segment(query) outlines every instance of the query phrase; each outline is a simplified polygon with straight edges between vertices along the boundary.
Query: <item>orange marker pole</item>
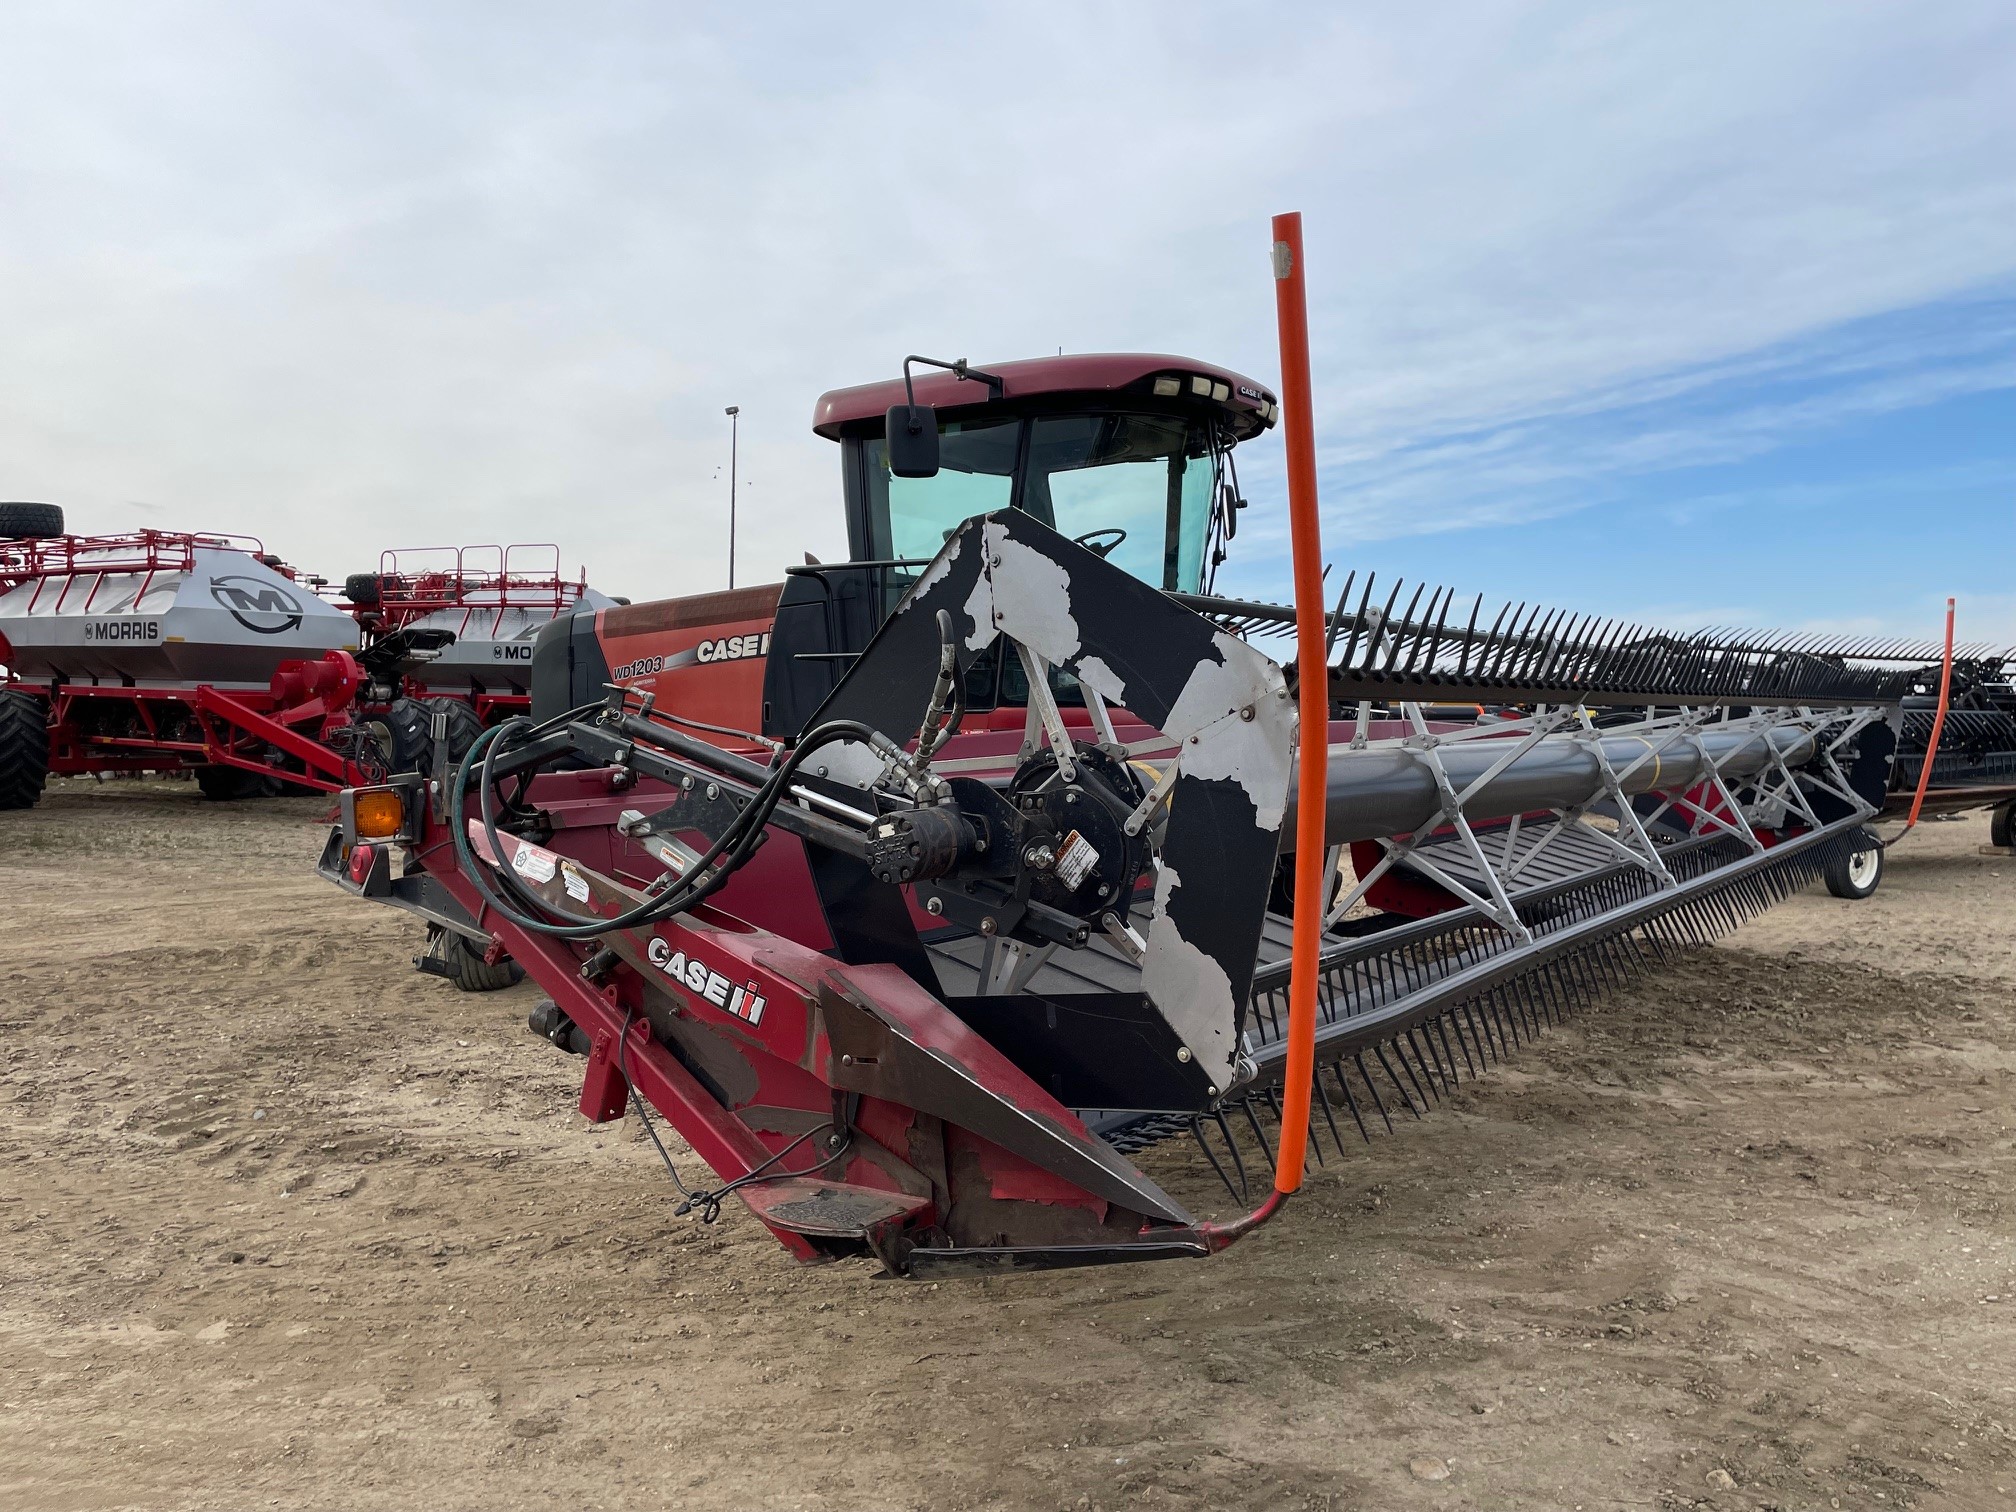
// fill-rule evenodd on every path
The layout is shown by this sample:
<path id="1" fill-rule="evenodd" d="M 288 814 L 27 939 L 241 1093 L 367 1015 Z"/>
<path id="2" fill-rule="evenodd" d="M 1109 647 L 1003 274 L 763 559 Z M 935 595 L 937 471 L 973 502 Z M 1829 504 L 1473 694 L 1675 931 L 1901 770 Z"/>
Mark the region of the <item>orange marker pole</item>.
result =
<path id="1" fill-rule="evenodd" d="M 1276 1192 L 1285 1195 L 1298 1190 L 1303 1178 L 1313 1082 L 1322 921 L 1329 709 L 1324 600 L 1301 216 L 1290 212 L 1273 217 L 1273 252 L 1281 365 L 1282 427 L 1286 458 L 1298 654 L 1299 732 L 1294 908 L 1282 1130 L 1275 1179 Z"/>
<path id="2" fill-rule="evenodd" d="M 1921 808 L 1927 791 L 1949 704 L 1955 624 L 1955 598 L 1949 597 L 1947 601 L 1943 660 L 1939 697 L 1926 754 L 1924 758 L 1911 810 L 1905 827 L 1896 837 L 1900 840 L 1918 823 Z"/>

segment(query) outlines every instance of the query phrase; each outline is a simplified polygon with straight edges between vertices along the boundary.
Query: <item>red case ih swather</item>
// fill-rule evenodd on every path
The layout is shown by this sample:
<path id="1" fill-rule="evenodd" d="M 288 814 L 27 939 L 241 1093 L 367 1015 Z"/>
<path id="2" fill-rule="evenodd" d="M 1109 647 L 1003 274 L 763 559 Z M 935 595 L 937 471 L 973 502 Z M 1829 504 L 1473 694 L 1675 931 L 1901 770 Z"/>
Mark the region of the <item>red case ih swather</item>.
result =
<path id="1" fill-rule="evenodd" d="M 526 708 L 532 637 L 552 619 L 615 602 L 558 576 L 558 548 L 548 546 L 435 553 L 417 570 L 401 570 L 399 553 L 388 553 L 382 573 L 351 578 L 349 607 L 322 597 L 323 580 L 303 576 L 248 537 L 149 530 L 110 536 L 67 535 L 59 507 L 0 503 L 0 714 L 0 808 L 28 807 L 39 799 L 46 775 L 192 768 L 206 797 L 231 798 L 291 789 L 329 791 L 424 763 L 433 747 L 433 717 L 444 720 L 450 753 L 465 751 L 486 722 Z"/>
<path id="2" fill-rule="evenodd" d="M 533 1028 L 588 1061 L 580 1109 L 597 1121 L 655 1108 L 716 1174 L 705 1186 L 667 1160 L 688 1209 L 710 1217 L 732 1193 L 800 1260 L 863 1256 L 912 1277 L 1207 1255 L 1246 1230 L 1299 1181 L 1302 1118 L 1334 1146 L 1426 1105 L 1606 987 L 1820 877 L 1849 895 L 1874 888 L 1881 857 L 1865 824 L 1884 802 L 1906 673 L 1769 637 L 1681 636 L 1521 607 L 1499 611 L 1352 577 L 1332 613 L 1304 604 L 1309 687 L 1258 649 L 1292 612 L 1210 595 L 1210 574 L 1240 516 L 1233 450 L 1276 422 L 1275 395 L 1239 374 L 1174 356 L 1092 355 L 935 371 L 823 396 L 814 429 L 839 444 L 852 561 L 788 568 L 782 585 L 600 610 L 548 626 L 533 653 L 531 714 L 488 731 L 456 769 L 346 792 L 320 868 L 347 890 L 405 908 L 524 968 L 549 997 Z M 1194 1138 L 1243 1200 L 1254 1160 L 1275 1156 L 1289 1125 L 1274 1197 L 1236 1224 L 1201 1222 L 1133 1158 L 1168 1137 Z M 1298 776 L 1293 690 L 1330 717 L 1326 758 Z M 1291 934 L 1307 941 L 1298 1035 L 1290 1035 Z"/>

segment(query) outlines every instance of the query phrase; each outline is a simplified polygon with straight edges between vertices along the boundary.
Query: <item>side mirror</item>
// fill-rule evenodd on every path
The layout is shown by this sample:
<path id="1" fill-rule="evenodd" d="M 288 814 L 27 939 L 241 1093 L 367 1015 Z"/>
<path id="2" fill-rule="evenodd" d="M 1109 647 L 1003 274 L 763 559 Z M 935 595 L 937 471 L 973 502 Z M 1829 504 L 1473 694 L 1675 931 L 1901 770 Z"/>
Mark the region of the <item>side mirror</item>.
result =
<path id="1" fill-rule="evenodd" d="M 891 407 L 886 414 L 886 450 L 891 473 L 898 478 L 927 478 L 935 476 L 940 469 L 939 435 L 935 410 L 929 405 L 904 404 Z"/>
<path id="2" fill-rule="evenodd" d="M 1247 508 L 1247 501 L 1227 486 L 1221 497 L 1221 513 L 1225 537 L 1228 541 L 1236 536 L 1237 522 L 1237 513 Z"/>

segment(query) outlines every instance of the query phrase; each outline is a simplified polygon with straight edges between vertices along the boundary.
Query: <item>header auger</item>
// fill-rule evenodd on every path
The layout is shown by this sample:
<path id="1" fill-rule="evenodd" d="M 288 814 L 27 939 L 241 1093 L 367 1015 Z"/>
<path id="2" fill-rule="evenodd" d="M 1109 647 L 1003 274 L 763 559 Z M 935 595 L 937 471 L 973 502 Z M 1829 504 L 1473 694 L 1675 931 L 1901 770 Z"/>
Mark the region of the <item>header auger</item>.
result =
<path id="1" fill-rule="evenodd" d="M 588 1060 L 580 1108 L 596 1121 L 653 1109 L 685 1137 L 716 1179 L 673 1168 L 685 1210 L 711 1216 L 732 1192 L 801 1260 L 867 1256 L 908 1277 L 1206 1255 L 1246 1229 L 1195 1218 L 1135 1158 L 1170 1136 L 1197 1140 L 1243 1202 L 1284 1107 L 1297 724 L 1294 679 L 1260 648 L 1289 612 L 1210 596 L 1210 569 L 1239 518 L 1232 448 L 1274 423 L 1275 396 L 1241 376 L 1173 356 L 1099 355 L 946 370 L 825 396 L 815 427 L 841 444 L 852 560 L 788 569 L 783 585 L 600 610 L 541 634 L 530 714 L 489 731 L 450 777 L 350 791 L 321 862 L 326 876 L 519 963 L 552 1000 L 533 1016 L 537 1032 Z M 1852 893 L 1866 875 L 1908 675 L 1845 649 L 1774 637 L 1690 636 L 1478 604 L 1353 578 L 1328 623 L 1330 665 L 1313 1108 L 1318 1150 L 1424 1106 L 1603 990 L 1823 875 Z M 909 445 L 923 426 L 939 443 L 928 468 Z"/>

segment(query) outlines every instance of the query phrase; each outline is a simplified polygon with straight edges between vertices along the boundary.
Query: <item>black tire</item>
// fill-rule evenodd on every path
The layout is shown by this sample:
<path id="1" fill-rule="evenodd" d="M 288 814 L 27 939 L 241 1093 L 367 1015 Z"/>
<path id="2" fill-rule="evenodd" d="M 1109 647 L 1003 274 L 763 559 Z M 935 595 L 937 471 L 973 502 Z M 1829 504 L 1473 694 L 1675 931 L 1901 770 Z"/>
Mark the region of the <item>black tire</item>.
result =
<path id="1" fill-rule="evenodd" d="M 1884 868 L 1884 849 L 1874 833 L 1866 827 L 1853 832 L 1846 844 L 1834 852 L 1826 862 L 1824 878 L 1828 891 L 1837 898 L 1859 900 L 1871 896 L 1880 884 Z"/>
<path id="2" fill-rule="evenodd" d="M 1990 840 L 1993 845 L 2004 848 L 2009 848 L 2016 844 L 2016 799 L 1992 810 L 1990 821 Z"/>
<path id="3" fill-rule="evenodd" d="M 381 601 L 379 574 L 373 573 L 348 575 L 344 583 L 344 596 L 352 605 L 363 608 L 377 607 Z"/>
<path id="4" fill-rule="evenodd" d="M 48 777 L 49 749 L 46 707 L 39 698 L 17 691 L 0 691 L 0 810 L 27 809 L 38 804 Z"/>
<path id="5" fill-rule="evenodd" d="M 225 802 L 275 796 L 283 790 L 282 779 L 221 763 L 196 767 L 196 780 L 202 796 L 208 801 Z"/>
<path id="6" fill-rule="evenodd" d="M 472 704 L 457 698 L 427 699 L 430 708 L 438 707 L 446 710 L 448 718 L 447 747 L 451 763 L 459 763 L 483 733 L 485 725 Z"/>
<path id="7" fill-rule="evenodd" d="M 508 956 L 492 965 L 484 960 L 484 951 L 463 935 L 430 923 L 426 955 L 449 969 L 444 975 L 462 992 L 484 992 L 500 990 L 515 985 L 524 979 L 524 969 Z"/>
<path id="8" fill-rule="evenodd" d="M 390 770 L 394 773 L 416 773 L 433 776 L 432 716 L 438 710 L 445 712 L 448 721 L 447 748 L 451 763 L 460 761 L 483 732 L 483 725 L 473 706 L 464 700 L 448 697 L 420 699 L 400 698 L 390 705 L 382 722 L 392 736 Z"/>
<path id="9" fill-rule="evenodd" d="M 65 535 L 64 513 L 60 506 L 40 503 L 9 502 L 0 504 L 0 538 L 30 539 Z"/>
<path id="10" fill-rule="evenodd" d="M 391 736 L 388 751 L 388 774 L 425 773 L 430 765 L 431 747 L 428 711 L 423 701 L 401 697 L 390 704 L 379 722 Z"/>

